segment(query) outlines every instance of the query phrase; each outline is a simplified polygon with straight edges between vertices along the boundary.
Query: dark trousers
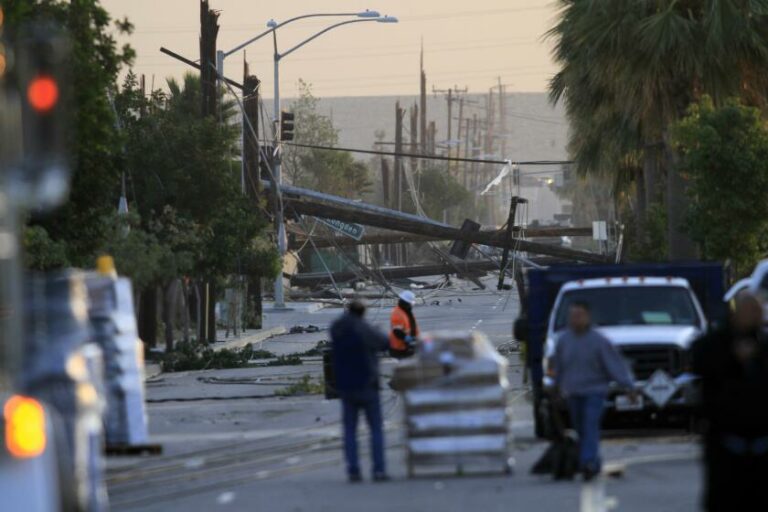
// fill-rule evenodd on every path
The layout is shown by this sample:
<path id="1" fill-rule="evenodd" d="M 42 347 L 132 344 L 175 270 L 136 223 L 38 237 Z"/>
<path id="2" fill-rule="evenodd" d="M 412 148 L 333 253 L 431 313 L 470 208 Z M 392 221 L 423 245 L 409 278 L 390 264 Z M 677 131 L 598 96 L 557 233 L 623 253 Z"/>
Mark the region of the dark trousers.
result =
<path id="1" fill-rule="evenodd" d="M 375 389 L 354 392 L 346 391 L 339 392 L 342 405 L 344 448 L 348 474 L 353 475 L 360 474 L 360 470 L 357 437 L 357 425 L 360 411 L 364 412 L 369 428 L 371 439 L 371 448 L 373 463 L 373 472 L 383 474 L 385 470 L 383 422 L 380 402 L 379 391 Z"/>
<path id="2" fill-rule="evenodd" d="M 705 509 L 710 512 L 760 511 L 768 510 L 768 492 L 765 487 L 768 480 L 768 453 L 760 449 L 745 451 L 739 437 L 710 433 L 705 436 L 704 443 L 705 469 L 706 480 L 704 501 Z"/>
<path id="3" fill-rule="evenodd" d="M 581 470 L 588 469 L 594 471 L 600 471 L 601 463 L 599 452 L 600 431 L 606 396 L 599 393 L 598 394 L 580 395 L 571 396 L 567 398 L 571 422 L 579 437 L 579 466 Z"/>

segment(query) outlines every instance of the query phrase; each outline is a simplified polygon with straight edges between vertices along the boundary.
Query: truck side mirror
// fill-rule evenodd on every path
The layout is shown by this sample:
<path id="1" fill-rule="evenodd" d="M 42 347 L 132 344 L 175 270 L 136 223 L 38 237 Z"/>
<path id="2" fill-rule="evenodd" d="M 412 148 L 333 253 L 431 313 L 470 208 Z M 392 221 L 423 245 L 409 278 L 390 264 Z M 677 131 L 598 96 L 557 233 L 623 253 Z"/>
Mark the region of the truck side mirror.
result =
<path id="1" fill-rule="evenodd" d="M 523 341 L 528 341 L 528 322 L 527 317 L 521 316 L 516 319 L 513 326 L 513 335 L 516 340 Z"/>

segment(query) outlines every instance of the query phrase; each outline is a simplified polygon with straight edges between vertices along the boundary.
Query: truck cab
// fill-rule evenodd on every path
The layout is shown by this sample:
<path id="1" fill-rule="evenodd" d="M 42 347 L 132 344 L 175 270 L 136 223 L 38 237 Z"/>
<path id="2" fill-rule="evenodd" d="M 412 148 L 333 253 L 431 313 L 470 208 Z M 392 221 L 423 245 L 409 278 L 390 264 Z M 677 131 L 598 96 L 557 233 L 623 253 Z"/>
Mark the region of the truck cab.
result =
<path id="1" fill-rule="evenodd" d="M 695 400 L 694 377 L 688 369 L 688 351 L 692 342 L 707 328 L 707 320 L 700 304 L 688 281 L 679 277 L 637 277 L 609 277 L 578 280 L 565 283 L 557 296 L 549 318 L 545 350 L 545 365 L 554 352 L 558 337 L 566 327 L 569 306 L 574 302 L 582 302 L 590 305 L 594 327 L 611 341 L 624 357 L 633 375 L 640 398 L 636 403 L 631 403 L 618 388 L 609 393 L 608 411 L 618 413 L 643 411 L 652 412 L 691 408 Z M 553 383 L 548 371 L 544 375 L 544 387 L 551 387 Z"/>
<path id="2" fill-rule="evenodd" d="M 694 262 L 640 263 L 594 265 L 553 265 L 546 268 L 528 269 L 522 282 L 520 317 L 514 322 L 514 337 L 526 344 L 526 362 L 532 385 L 534 422 L 537 437 L 546 437 L 548 433 L 549 392 L 551 384 L 545 373 L 547 356 L 553 348 L 558 333 L 563 329 L 568 301 L 580 294 L 586 295 L 585 300 L 593 304 L 592 317 L 598 328 L 614 341 L 629 361 L 639 386 L 649 386 L 643 393 L 642 412 L 660 411 L 652 396 L 656 396 L 666 410 L 679 402 L 680 396 L 693 387 L 685 383 L 690 376 L 686 371 L 687 349 L 695 337 L 710 324 L 722 321 L 727 313 L 727 306 L 723 301 L 726 271 L 720 262 Z M 662 400 L 672 387 L 670 379 L 677 388 L 667 401 Z M 619 407 L 629 409 L 629 405 L 619 397 Z M 610 405 L 615 413 L 616 397 Z M 655 370 L 662 370 L 668 378 Z"/>

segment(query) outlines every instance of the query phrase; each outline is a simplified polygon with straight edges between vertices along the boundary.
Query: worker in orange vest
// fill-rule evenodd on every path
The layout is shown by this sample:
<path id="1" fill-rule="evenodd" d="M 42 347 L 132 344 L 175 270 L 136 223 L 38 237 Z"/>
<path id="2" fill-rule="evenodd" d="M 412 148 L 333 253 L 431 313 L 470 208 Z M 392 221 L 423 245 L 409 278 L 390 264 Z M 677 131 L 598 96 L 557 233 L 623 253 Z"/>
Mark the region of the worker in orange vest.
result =
<path id="1" fill-rule="evenodd" d="M 416 295 L 407 289 L 399 294 L 398 304 L 393 308 L 390 319 L 391 324 L 389 333 L 390 355 L 398 359 L 408 357 L 414 354 L 415 340 L 418 336 L 419 332 L 417 324 L 413 314 L 412 309 L 416 301 Z"/>

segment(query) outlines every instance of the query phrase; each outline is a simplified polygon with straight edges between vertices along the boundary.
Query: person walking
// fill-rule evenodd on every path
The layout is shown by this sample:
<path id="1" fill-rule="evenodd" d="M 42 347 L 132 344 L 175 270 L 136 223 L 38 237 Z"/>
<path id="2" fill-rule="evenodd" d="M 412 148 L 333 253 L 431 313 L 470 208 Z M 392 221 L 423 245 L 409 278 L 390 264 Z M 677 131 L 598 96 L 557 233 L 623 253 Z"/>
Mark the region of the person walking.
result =
<path id="1" fill-rule="evenodd" d="M 349 304 L 346 312 L 331 325 L 330 330 L 333 366 L 336 378 L 336 388 L 342 404 L 342 417 L 345 459 L 349 482 L 362 482 L 362 474 L 360 469 L 357 442 L 357 425 L 360 411 L 364 411 L 371 437 L 371 450 L 373 462 L 373 480 L 379 482 L 389 480 L 385 465 L 383 423 L 380 403 L 378 354 L 387 350 L 388 342 L 386 335 L 373 327 L 364 318 L 366 307 L 362 301 L 354 301 Z"/>
<path id="2" fill-rule="evenodd" d="M 701 377 L 702 391 L 701 411 L 704 422 L 703 440 L 705 472 L 704 508 L 711 512 L 746 510 L 768 510 L 768 493 L 765 489 L 765 482 L 768 475 L 768 364 L 768 339 L 763 329 L 763 307 L 756 297 L 748 293 L 743 293 L 736 297 L 735 309 L 728 322 L 720 328 L 707 333 L 694 342 L 691 352 L 693 372 Z"/>
<path id="3" fill-rule="evenodd" d="M 633 402 L 637 399 L 631 372 L 619 353 L 607 338 L 592 328 L 589 304 L 582 302 L 573 302 L 569 308 L 568 327 L 557 340 L 554 354 L 550 362 L 554 375 L 556 387 L 567 403 L 571 422 L 579 437 L 579 468 L 585 480 L 589 481 L 600 472 L 601 462 L 599 454 L 600 428 L 610 382 L 615 382 L 625 389 Z"/>
<path id="4" fill-rule="evenodd" d="M 389 351 L 391 356 L 400 359 L 412 356 L 414 353 L 415 340 L 419 334 L 417 323 L 412 310 L 416 302 L 416 295 L 412 292 L 407 290 L 400 293 L 398 303 L 393 309 L 390 318 Z"/>

